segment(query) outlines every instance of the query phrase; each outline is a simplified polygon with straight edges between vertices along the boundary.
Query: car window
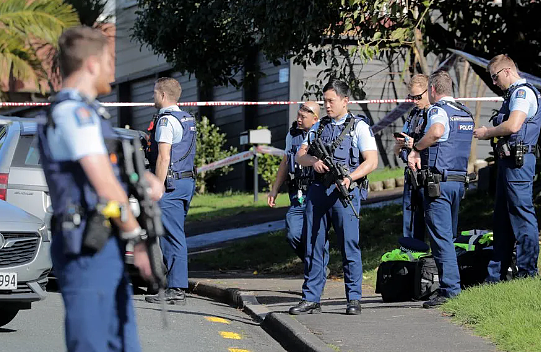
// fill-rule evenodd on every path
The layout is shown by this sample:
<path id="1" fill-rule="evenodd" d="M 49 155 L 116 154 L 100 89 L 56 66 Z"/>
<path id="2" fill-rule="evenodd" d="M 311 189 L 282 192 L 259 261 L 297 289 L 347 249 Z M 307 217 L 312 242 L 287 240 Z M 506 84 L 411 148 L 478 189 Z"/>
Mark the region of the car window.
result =
<path id="1" fill-rule="evenodd" d="M 40 155 L 38 147 L 38 140 L 36 136 L 32 135 L 28 135 L 26 136 L 20 136 L 19 142 L 18 142 L 11 166 L 16 167 L 39 167 L 41 164 Z"/>

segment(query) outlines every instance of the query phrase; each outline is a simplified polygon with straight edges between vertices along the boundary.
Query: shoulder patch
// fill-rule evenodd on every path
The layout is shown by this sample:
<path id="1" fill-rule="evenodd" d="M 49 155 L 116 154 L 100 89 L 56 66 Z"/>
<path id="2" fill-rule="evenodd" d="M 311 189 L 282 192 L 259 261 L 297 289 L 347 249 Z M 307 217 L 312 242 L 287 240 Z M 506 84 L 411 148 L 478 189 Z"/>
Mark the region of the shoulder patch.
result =
<path id="1" fill-rule="evenodd" d="M 434 107 L 430 109 L 429 112 L 429 117 L 437 114 L 438 112 L 438 108 L 436 107 Z"/>
<path id="2" fill-rule="evenodd" d="M 526 93 L 525 89 L 518 89 L 516 93 L 515 98 L 519 98 L 524 99 L 526 98 Z"/>
<path id="3" fill-rule="evenodd" d="M 87 107 L 81 106 L 75 109 L 75 117 L 78 125 L 81 126 L 92 125 L 94 124 L 94 120 L 92 117 L 92 113 Z"/>
<path id="4" fill-rule="evenodd" d="M 166 117 L 162 117 L 159 121 L 158 126 L 168 126 L 168 119 Z"/>

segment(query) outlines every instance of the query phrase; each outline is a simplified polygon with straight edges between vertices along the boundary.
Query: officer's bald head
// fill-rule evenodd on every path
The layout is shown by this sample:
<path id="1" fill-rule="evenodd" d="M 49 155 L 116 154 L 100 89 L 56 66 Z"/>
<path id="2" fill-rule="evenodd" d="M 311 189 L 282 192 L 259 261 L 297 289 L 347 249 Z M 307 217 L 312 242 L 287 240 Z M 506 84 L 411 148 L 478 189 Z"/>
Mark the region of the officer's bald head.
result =
<path id="1" fill-rule="evenodd" d="M 320 111 L 320 107 L 318 103 L 314 101 L 308 101 L 304 103 L 303 103 L 300 108 L 299 111 L 305 111 L 309 113 L 311 113 L 316 116 L 315 117 L 319 119 Z"/>
<path id="2" fill-rule="evenodd" d="M 98 56 L 103 54 L 108 44 L 108 40 L 100 30 L 85 26 L 78 26 L 67 29 L 60 37 L 58 43 L 58 51 L 57 55 L 58 63 L 62 77 L 66 77 L 81 69 L 84 61 L 92 56 Z"/>

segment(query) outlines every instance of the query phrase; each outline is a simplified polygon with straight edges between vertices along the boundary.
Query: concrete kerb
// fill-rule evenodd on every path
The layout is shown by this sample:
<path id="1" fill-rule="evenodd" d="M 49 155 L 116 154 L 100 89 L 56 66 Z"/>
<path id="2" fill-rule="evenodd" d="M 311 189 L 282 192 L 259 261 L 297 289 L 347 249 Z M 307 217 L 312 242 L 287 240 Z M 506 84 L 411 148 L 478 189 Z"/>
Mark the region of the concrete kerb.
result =
<path id="1" fill-rule="evenodd" d="M 259 323 L 264 330 L 276 340 L 289 350 L 304 352 L 330 352 L 334 351 L 315 335 L 293 317 L 287 314 L 272 312 L 265 306 L 260 304 L 252 291 L 243 291 L 237 288 L 223 288 L 215 285 L 194 280 L 189 280 L 188 292 L 210 298 L 228 304 L 237 308 L 241 309 Z"/>

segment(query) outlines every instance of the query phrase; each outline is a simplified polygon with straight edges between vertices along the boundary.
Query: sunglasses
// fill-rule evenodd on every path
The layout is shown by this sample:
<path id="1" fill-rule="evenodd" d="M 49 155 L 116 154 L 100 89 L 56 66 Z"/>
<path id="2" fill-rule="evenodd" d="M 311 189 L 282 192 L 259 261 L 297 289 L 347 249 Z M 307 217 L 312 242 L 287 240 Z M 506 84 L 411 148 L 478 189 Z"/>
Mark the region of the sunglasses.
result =
<path id="1" fill-rule="evenodd" d="M 497 80 L 499 73 L 500 73 L 504 70 L 509 68 L 504 68 L 500 69 L 497 73 L 491 75 L 492 80 L 495 81 Z"/>
<path id="2" fill-rule="evenodd" d="M 421 100 L 423 95 L 427 92 L 427 88 L 426 90 L 421 93 L 422 94 L 414 95 L 408 94 L 407 99 L 416 101 Z"/>

